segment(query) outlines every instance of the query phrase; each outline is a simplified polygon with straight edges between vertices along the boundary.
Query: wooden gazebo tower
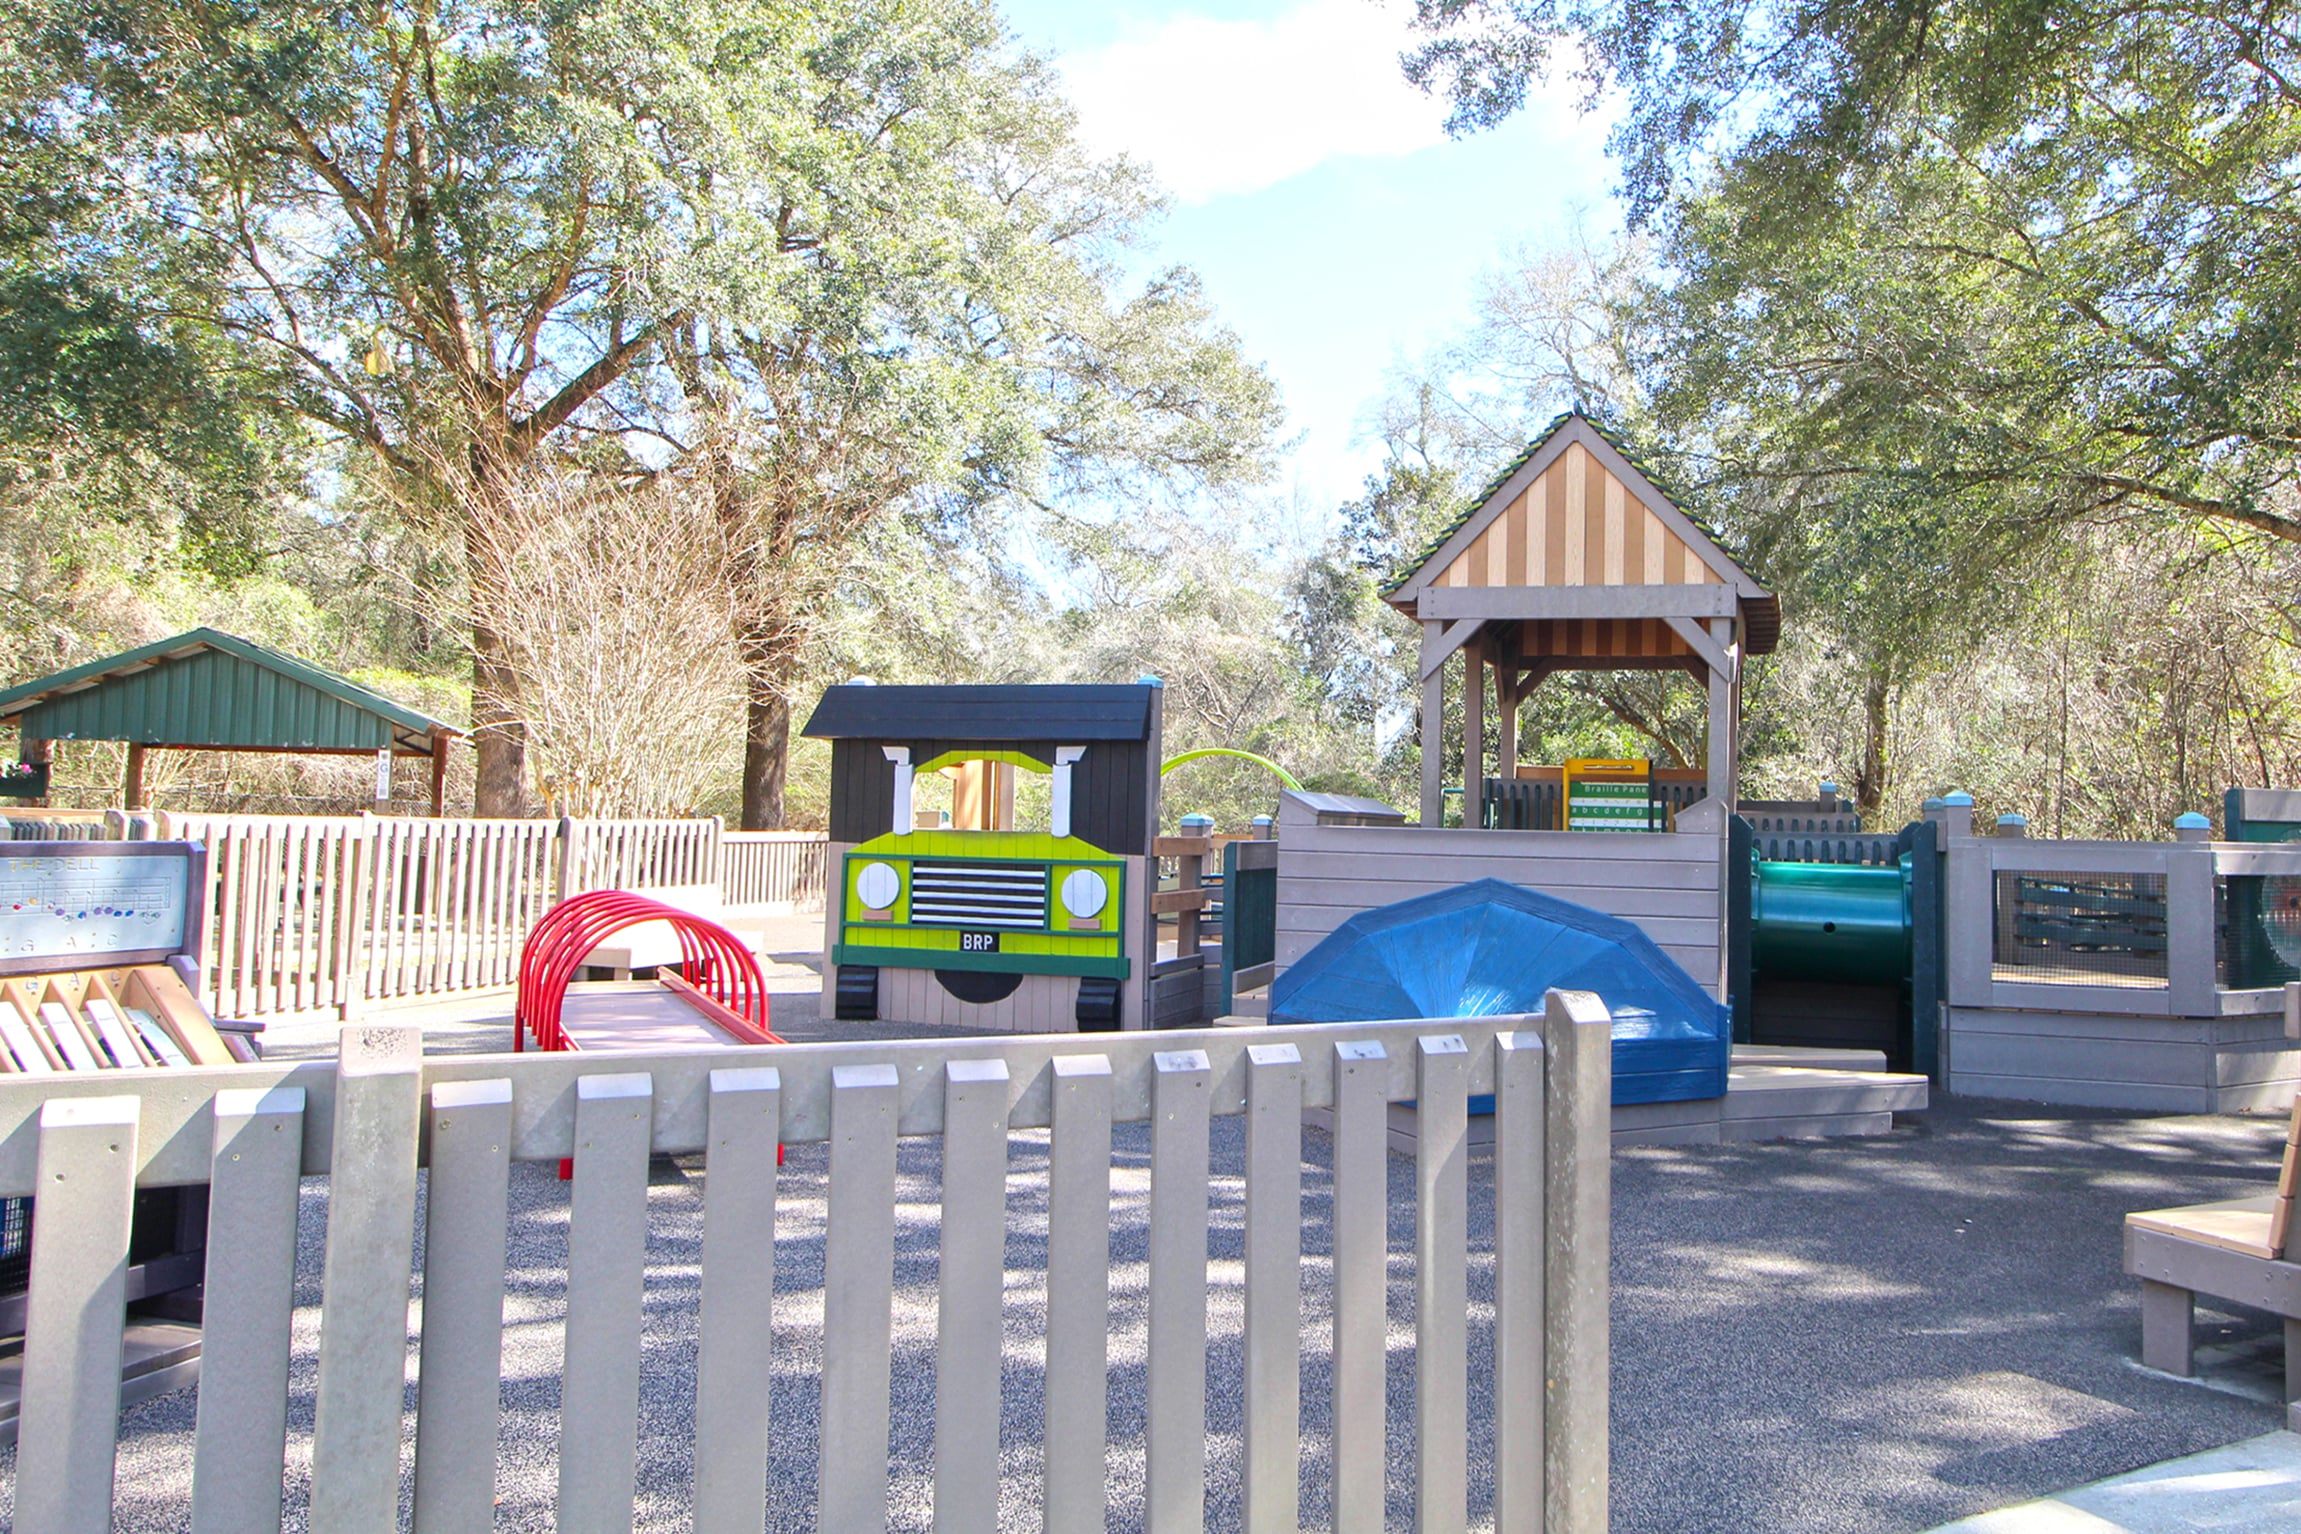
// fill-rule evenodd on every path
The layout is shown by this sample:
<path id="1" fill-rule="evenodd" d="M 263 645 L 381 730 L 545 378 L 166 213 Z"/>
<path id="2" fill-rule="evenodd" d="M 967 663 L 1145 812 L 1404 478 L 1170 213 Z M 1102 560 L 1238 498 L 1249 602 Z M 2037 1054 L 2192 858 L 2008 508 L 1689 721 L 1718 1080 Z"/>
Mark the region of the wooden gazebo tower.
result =
<path id="1" fill-rule="evenodd" d="M 1686 670 L 1709 687 L 1707 770 L 1710 796 L 1734 806 L 1741 663 L 1774 647 L 1781 627 L 1778 602 L 1658 488 L 1596 424 L 1578 411 L 1563 415 L 1502 473 L 1384 599 L 1421 623 L 1421 823 L 1441 824 L 1444 667 L 1460 653 L 1466 665 L 1464 825 L 1481 824 L 1487 673 L 1495 674 L 1497 775 L 1516 774 L 1518 706 L 1544 677 L 1567 670 Z"/>

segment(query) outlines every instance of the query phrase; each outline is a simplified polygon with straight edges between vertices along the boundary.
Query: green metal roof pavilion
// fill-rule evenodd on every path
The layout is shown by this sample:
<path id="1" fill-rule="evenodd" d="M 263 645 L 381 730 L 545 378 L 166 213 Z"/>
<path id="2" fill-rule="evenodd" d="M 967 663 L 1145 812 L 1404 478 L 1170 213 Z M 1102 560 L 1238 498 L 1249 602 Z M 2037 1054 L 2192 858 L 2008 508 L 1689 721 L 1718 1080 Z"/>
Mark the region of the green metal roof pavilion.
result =
<path id="1" fill-rule="evenodd" d="M 213 629 L 198 629 L 0 691 L 0 726 L 15 725 L 23 741 L 106 740 L 130 744 L 124 807 L 143 808 L 143 754 L 150 749 L 253 750 L 315 754 L 423 756 L 433 761 L 433 814 L 440 814 L 448 745 L 466 733 L 333 673 L 271 648 Z"/>

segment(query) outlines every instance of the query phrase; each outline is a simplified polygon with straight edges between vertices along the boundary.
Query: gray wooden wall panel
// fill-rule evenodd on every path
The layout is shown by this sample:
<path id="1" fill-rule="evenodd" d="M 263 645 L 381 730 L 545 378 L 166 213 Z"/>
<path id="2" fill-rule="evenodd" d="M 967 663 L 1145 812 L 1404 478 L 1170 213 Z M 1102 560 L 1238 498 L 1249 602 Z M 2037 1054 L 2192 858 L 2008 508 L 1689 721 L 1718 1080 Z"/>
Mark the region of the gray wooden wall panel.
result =
<path id="1" fill-rule="evenodd" d="M 1292 825 L 1280 843 L 1276 956 L 1283 969 L 1357 912 L 1487 877 L 1526 887 L 1632 921 L 1713 994 L 1720 966 L 1723 913 L 1720 840 L 1709 834 L 1598 835 L 1593 833 L 1452 831 Z"/>
<path id="2" fill-rule="evenodd" d="M 1998 1098 L 2062 1106 L 2093 1107 L 2157 1113 L 2203 1113 L 2213 1111 L 2215 1094 L 2205 1087 L 2177 1087 L 1960 1072 L 1953 1069 L 1949 1089 L 1952 1095 Z"/>
<path id="3" fill-rule="evenodd" d="M 1966 1036 L 1999 1034 L 2042 1037 L 2206 1044 L 2213 1036 L 2212 1020 L 2098 1015 L 2080 1012 L 2052 1012 L 1958 1007 L 1952 1010 L 1953 1026 Z"/>
<path id="4" fill-rule="evenodd" d="M 2281 1030 L 2262 1027 L 2266 1019 L 2146 1018 L 2075 1013 L 1956 1008 L 1950 1014 L 1950 1092 L 1966 1095 L 1995 1096 L 2066 1105 L 2169 1112 L 2234 1112 L 2287 1106 L 2301 1077 L 2301 1048 L 2287 1045 Z"/>
<path id="5" fill-rule="evenodd" d="M 1638 917 L 1715 923 L 1719 909 L 1718 891 L 1655 888 L 1626 883 L 1563 885 L 1548 879 L 1549 864 L 1532 864 L 1496 877 L 1593 908 Z M 1398 878 L 1399 869 L 1373 869 L 1351 878 L 1290 878 L 1286 884 L 1288 902 L 1311 908 L 1356 909 L 1366 879 L 1378 879 L 1399 898 L 1439 892 L 1484 875 L 1447 876 L 1453 871 L 1424 865 L 1413 872 L 1431 876 Z M 1617 877 L 1639 873 L 1648 865 L 1635 865 L 1629 869 L 1616 871 Z"/>
<path id="6" fill-rule="evenodd" d="M 2212 1049 L 2204 1044 L 2099 1038 L 2091 1039 L 2009 1034 L 1971 1034 L 1958 1039 L 1955 1069 L 1989 1075 L 2026 1076 L 2203 1087 L 2212 1080 Z"/>
<path id="7" fill-rule="evenodd" d="M 1385 853 L 1282 847 L 1283 867 L 1290 879 L 1313 889 L 1327 883 L 1342 886 L 1370 871 L 1441 886 L 1475 877 L 1517 878 L 1526 867 L 1541 867 L 1545 884 L 1559 889 L 1608 888 L 1714 896 L 1716 892 L 1716 861 L 1619 859 L 1604 855 L 1605 848 L 1585 849 L 1582 857 L 1571 860 L 1550 857 L 1502 858 L 1455 852 L 1441 859 L 1410 852 Z M 1608 844 L 1628 839 L 1626 835 L 1598 838 Z"/>

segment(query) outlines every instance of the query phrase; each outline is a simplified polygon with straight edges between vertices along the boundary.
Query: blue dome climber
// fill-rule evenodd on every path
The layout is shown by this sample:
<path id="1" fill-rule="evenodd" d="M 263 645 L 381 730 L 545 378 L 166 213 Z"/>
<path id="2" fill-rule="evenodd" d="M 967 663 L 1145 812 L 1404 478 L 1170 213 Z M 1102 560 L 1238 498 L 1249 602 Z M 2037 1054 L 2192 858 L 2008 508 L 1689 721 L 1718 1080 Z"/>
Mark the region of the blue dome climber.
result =
<path id="1" fill-rule="evenodd" d="M 1354 915 L 1279 976 L 1271 990 L 1270 1020 L 1275 1024 L 1489 1016 L 1540 1012 L 1548 989 L 1586 990 L 1598 994 L 1613 1015 L 1614 1103 L 1623 1104 L 1713 1098 L 1725 1094 L 1730 1044 L 1730 1013 L 1632 923 L 1547 895 L 1489 878 Z"/>

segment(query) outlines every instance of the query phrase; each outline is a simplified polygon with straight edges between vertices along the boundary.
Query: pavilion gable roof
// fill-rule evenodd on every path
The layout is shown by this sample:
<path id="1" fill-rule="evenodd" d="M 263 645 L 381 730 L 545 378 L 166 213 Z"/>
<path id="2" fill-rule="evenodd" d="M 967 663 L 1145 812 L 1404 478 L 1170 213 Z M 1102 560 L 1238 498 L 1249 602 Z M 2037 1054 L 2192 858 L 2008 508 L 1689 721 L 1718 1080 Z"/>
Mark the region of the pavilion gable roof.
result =
<path id="1" fill-rule="evenodd" d="M 0 691 L 0 724 L 13 725 L 29 738 L 124 741 L 164 747 L 363 753 L 387 748 L 401 754 L 429 754 L 437 741 L 466 733 L 319 666 L 212 628 L 200 628 Z"/>
<path id="2" fill-rule="evenodd" d="M 1740 616 L 1750 653 L 1771 651 L 1779 635 L 1779 602 L 1729 555 L 1714 534 L 1675 504 L 1607 432 L 1577 410 L 1562 415 L 1498 474 L 1383 597 L 1409 616 L 1614 618 Z"/>

